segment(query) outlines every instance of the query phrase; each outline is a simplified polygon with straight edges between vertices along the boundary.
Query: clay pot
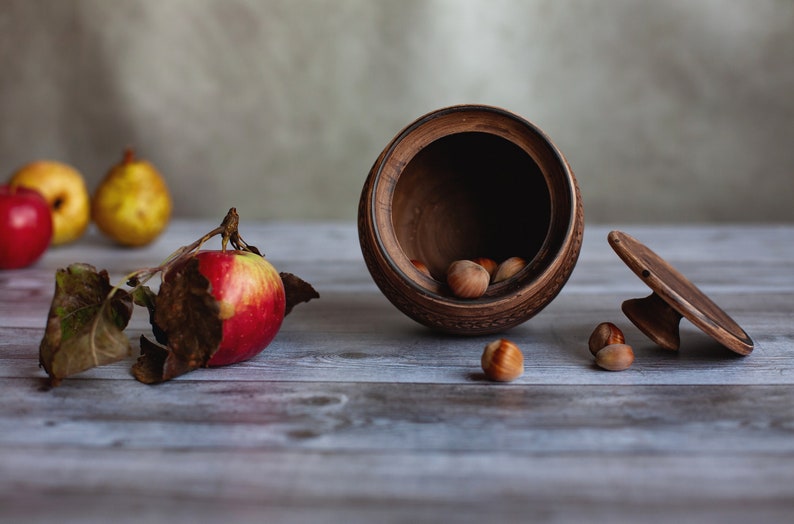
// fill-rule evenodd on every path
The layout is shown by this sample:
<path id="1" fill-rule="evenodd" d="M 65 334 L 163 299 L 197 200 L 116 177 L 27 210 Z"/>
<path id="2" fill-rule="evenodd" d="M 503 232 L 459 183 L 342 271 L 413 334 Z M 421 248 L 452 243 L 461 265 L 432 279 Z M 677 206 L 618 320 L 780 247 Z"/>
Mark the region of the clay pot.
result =
<path id="1" fill-rule="evenodd" d="M 422 116 L 397 134 L 376 160 L 362 190 L 358 214 L 360 246 L 369 271 L 381 291 L 403 313 L 426 326 L 446 332 L 469 335 L 495 333 L 520 324 L 535 315 L 557 295 L 569 277 L 579 256 L 584 226 L 581 199 L 575 177 L 563 155 L 540 129 L 522 118 L 503 109 L 475 104 L 444 108 Z M 512 278 L 490 286 L 484 295 L 476 299 L 460 299 L 452 295 L 445 281 L 447 267 L 455 260 L 488 257 L 498 262 L 514 255 L 528 260 L 527 266 Z M 418 270 L 411 260 L 422 261 L 430 271 L 431 277 Z"/>

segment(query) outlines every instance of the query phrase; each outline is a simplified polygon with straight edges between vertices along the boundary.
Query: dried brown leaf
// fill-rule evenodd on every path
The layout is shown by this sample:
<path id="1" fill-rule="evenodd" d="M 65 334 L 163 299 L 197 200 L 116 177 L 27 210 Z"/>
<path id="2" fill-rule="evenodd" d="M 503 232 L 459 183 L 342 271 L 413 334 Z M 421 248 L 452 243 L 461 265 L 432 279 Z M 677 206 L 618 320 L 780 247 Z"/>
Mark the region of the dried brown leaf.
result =
<path id="1" fill-rule="evenodd" d="M 62 379 L 94 367 L 118 361 L 130 353 L 130 343 L 123 331 L 132 315 L 132 301 L 128 293 L 118 288 L 109 299 L 112 288 L 106 271 L 97 272 L 92 265 L 78 263 L 56 271 L 56 286 L 48 317 L 45 333 L 39 348 L 40 364 L 48 374 L 52 385 L 58 385 Z"/>
<path id="2" fill-rule="evenodd" d="M 132 368 L 132 374 L 139 381 L 146 384 L 158 384 L 192 371 L 196 367 L 192 367 L 187 363 L 175 357 L 173 352 L 149 340 L 141 334 L 140 341 L 141 354 Z"/>
<path id="3" fill-rule="evenodd" d="M 280 274 L 285 290 L 285 300 L 286 304 L 285 311 L 285 316 L 290 313 L 294 306 L 300 303 L 307 302 L 320 296 L 318 292 L 314 289 L 312 285 L 291 273 L 281 272 Z"/>
<path id="4" fill-rule="evenodd" d="M 198 261 L 192 257 L 185 264 L 170 272 L 164 280 L 155 299 L 152 322 L 157 340 L 167 346 L 161 347 L 145 338 L 141 337 L 141 356 L 133 367 L 133 374 L 139 381 L 150 384 L 166 381 L 201 367 L 205 367 L 218 348 L 222 337 L 222 322 L 219 316 L 219 305 L 210 292 L 210 282 L 198 271 Z"/>
<path id="5" fill-rule="evenodd" d="M 154 317 L 156 309 L 156 305 L 157 295 L 147 286 L 142 285 L 135 287 L 131 293 L 130 293 L 135 304 L 146 308 L 149 313 L 150 324 L 152 325 L 152 330 L 155 337 L 156 341 L 162 344 L 167 344 L 166 336 L 156 323 Z"/>

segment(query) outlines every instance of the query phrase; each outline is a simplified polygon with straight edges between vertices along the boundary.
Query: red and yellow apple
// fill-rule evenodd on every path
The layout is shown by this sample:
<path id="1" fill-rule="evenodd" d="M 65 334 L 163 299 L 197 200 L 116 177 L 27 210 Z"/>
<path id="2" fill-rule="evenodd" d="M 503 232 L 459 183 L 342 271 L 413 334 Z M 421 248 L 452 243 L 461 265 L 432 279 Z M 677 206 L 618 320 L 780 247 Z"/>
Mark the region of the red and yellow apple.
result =
<path id="1" fill-rule="evenodd" d="M 90 221 L 90 197 L 83 176 L 74 168 L 61 162 L 41 160 L 27 164 L 14 173 L 9 182 L 12 187 L 26 187 L 38 191 L 48 203 L 52 217 L 53 234 L 52 245 L 61 245 L 77 240 L 85 231 Z"/>
<path id="2" fill-rule="evenodd" d="M 50 244 L 53 233 L 53 228 L 49 205 L 42 195 L 34 190 L 23 187 L 14 187 L 4 184 L 0 189 L 0 269 L 12 269 L 26 267 L 38 260 Z"/>
<path id="3" fill-rule="evenodd" d="M 263 351 L 276 336 L 284 319 L 286 302 L 283 282 L 277 270 L 263 256 L 240 250 L 222 251 L 200 251 L 195 256 L 199 263 L 198 270 L 210 282 L 210 292 L 220 306 L 220 317 L 223 323 L 221 345 L 208 362 L 208 366 L 220 366 L 248 360 Z"/>

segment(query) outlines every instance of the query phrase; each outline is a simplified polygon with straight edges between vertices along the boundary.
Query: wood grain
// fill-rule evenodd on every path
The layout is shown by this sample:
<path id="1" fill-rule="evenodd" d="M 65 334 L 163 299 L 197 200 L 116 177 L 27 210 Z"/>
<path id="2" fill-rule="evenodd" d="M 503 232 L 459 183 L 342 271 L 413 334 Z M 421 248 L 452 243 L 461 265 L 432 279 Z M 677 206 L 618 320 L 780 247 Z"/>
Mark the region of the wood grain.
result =
<path id="1" fill-rule="evenodd" d="M 354 223 L 244 223 L 241 234 L 264 251 L 276 266 L 314 283 L 322 298 L 295 308 L 270 348 L 252 361 L 224 368 L 200 370 L 155 387 L 138 384 L 128 372 L 134 358 L 89 371 L 50 391 L 37 364 L 37 350 L 52 292 L 54 270 L 71 262 L 85 261 L 110 270 L 112 282 L 133 268 L 152 265 L 215 225 L 177 220 L 157 244 L 140 250 L 119 250 L 92 233 L 79 244 L 51 250 L 36 267 L 0 274 L 0 522 L 450 522 L 783 522 L 794 512 L 794 232 L 793 226 L 620 227 L 665 253 L 666 259 L 719 304 L 752 336 L 756 348 L 747 358 L 735 355 L 683 319 L 679 352 L 659 349 L 624 317 L 619 306 L 626 297 L 643 295 L 648 290 L 617 257 L 605 240 L 610 227 L 589 227 L 578 265 L 560 295 L 536 317 L 504 334 L 525 351 L 525 374 L 510 384 L 489 383 L 479 369 L 479 357 L 490 336 L 466 337 L 440 335 L 406 317 L 381 294 L 365 269 Z M 635 349 L 636 361 L 628 371 L 612 373 L 596 369 L 586 343 L 591 331 L 602 320 L 617 323 Z M 146 315 L 136 311 L 128 331 L 133 340 L 148 329 Z"/>

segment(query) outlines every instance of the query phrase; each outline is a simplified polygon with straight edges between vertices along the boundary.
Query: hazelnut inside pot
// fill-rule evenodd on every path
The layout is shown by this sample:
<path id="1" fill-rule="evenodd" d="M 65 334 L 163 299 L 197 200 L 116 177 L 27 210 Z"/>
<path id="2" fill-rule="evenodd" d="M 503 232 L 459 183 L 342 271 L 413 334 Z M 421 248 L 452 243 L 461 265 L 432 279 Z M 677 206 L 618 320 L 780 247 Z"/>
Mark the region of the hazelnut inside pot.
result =
<path id="1" fill-rule="evenodd" d="M 526 321 L 551 301 L 567 281 L 578 257 L 583 229 L 582 203 L 574 175 L 561 153 L 537 127 L 512 113 L 494 107 L 466 105 L 442 109 L 423 116 L 401 131 L 386 147 L 373 166 L 362 191 L 359 209 L 359 234 L 362 251 L 369 270 L 380 289 L 405 314 L 426 325 L 444 331 L 463 334 L 494 333 Z M 527 261 L 526 267 L 506 280 L 491 284 L 480 298 L 463 300 L 448 290 L 445 273 L 452 261 L 487 257 L 499 262 L 515 256 Z M 413 261 L 419 260 L 429 269 L 430 277 L 418 270 Z"/>

